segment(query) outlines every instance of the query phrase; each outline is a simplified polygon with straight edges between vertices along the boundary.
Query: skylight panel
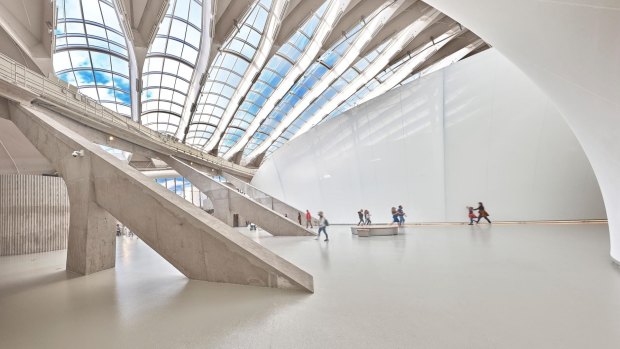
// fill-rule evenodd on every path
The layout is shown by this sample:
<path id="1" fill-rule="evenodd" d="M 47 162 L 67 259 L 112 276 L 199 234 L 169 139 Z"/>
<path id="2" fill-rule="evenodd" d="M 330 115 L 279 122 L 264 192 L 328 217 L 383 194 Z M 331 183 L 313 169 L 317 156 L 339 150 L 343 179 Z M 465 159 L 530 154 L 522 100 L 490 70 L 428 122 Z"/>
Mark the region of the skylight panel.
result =
<path id="1" fill-rule="evenodd" d="M 250 92 L 255 91 L 261 91 L 263 96 L 269 99 L 273 93 L 280 85 L 293 66 L 301 59 L 308 48 L 326 10 L 331 2 L 326 0 L 321 7 L 314 12 L 312 16 L 284 43 L 267 63 L 261 72 L 258 79 L 251 87 Z M 222 155 L 229 151 L 233 144 L 230 140 L 238 141 L 241 137 L 233 136 L 228 132 L 230 127 L 235 125 L 235 129 L 230 131 L 238 135 L 238 129 L 241 128 L 245 132 L 260 111 L 259 107 L 249 114 L 244 113 L 243 106 L 236 111 L 232 119 L 230 126 L 226 131 L 223 137 L 228 142 L 221 142 L 218 154 Z M 244 118 L 248 122 L 240 123 L 236 121 L 240 118 Z M 299 95 L 303 95 L 304 91 L 297 91 Z M 288 105 L 283 108 L 291 108 Z"/>
<path id="2" fill-rule="evenodd" d="M 279 124 L 285 117 L 316 83 L 322 79 L 340 60 L 347 51 L 355 42 L 367 22 L 362 20 L 350 29 L 315 62 L 307 69 L 305 73 L 291 88 L 287 96 L 293 94 L 299 97 L 294 103 L 283 107 L 279 105 L 283 103 L 287 97 L 283 98 L 266 119 L 269 124 Z M 262 142 L 256 139 L 248 142 L 243 153 L 244 157 L 250 155 Z M 264 129 L 260 132 L 266 133 Z M 276 129 L 272 127 L 271 131 Z"/>
<path id="3" fill-rule="evenodd" d="M 117 14 L 112 2 L 107 0 L 58 0 L 56 4 L 57 8 L 56 42 L 53 58 L 54 69 L 58 78 L 78 87 L 78 91 L 96 100 L 106 107 L 127 117 L 131 117 L 131 89 L 129 77 L 129 61 L 127 49 L 127 43 Z"/>
<path id="4" fill-rule="evenodd" d="M 150 128 L 173 135 L 177 132 L 187 99 L 190 84 L 193 78 L 200 45 L 202 25 L 201 21 L 202 8 L 201 1 L 193 0 L 171 0 L 167 11 L 147 55 L 144 65 L 142 79 L 143 83 L 141 123 Z"/>
<path id="5" fill-rule="evenodd" d="M 208 79 L 202 89 L 197 105 L 196 111 L 193 116 L 186 139 L 187 143 L 200 147 L 205 145 L 212 136 L 225 111 L 232 96 L 226 96 L 221 92 L 225 85 L 234 90 L 238 87 L 250 65 L 259 46 L 271 6 L 271 1 L 262 0 L 256 2 L 241 22 L 240 28 L 227 40 L 214 60 L 213 64 L 209 70 Z M 201 132 L 200 137 L 194 124 L 195 122 L 206 123 L 213 126 L 206 132 Z M 213 95 L 219 96 L 217 107 L 221 107 L 221 112 L 213 113 Z M 219 82 L 222 84 L 213 84 L 208 82 Z"/>

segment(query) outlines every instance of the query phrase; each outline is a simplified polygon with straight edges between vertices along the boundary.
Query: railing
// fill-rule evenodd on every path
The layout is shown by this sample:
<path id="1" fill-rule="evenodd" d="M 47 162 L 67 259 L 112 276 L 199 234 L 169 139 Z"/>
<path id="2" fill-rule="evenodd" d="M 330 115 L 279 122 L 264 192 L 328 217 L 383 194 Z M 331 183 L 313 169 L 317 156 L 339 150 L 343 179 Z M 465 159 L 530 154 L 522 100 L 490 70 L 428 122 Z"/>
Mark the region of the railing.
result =
<path id="1" fill-rule="evenodd" d="M 29 69 L 8 57 L 0 52 L 0 78 L 33 94 L 45 101 L 55 105 L 67 108 L 82 117 L 113 125 L 126 130 L 140 136 L 146 137 L 178 153 L 187 154 L 224 170 L 240 173 L 252 177 L 256 171 L 201 151 L 197 149 L 181 143 L 167 135 L 160 133 L 104 107 L 93 99 L 79 93 L 76 87 L 69 85 L 63 81 L 53 78 L 47 78 Z"/>

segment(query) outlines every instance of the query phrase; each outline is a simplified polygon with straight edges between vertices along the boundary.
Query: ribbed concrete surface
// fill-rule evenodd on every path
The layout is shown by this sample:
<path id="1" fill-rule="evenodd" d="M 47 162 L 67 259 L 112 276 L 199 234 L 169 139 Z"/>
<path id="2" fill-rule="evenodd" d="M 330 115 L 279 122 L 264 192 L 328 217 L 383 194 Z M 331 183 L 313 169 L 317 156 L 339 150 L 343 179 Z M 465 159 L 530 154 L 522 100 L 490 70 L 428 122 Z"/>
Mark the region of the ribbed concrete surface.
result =
<path id="1" fill-rule="evenodd" d="M 42 252 L 64 249 L 67 247 L 67 239 L 69 228 L 69 200 L 65 184 L 61 178 L 32 175 L 0 175 L 0 256 Z"/>

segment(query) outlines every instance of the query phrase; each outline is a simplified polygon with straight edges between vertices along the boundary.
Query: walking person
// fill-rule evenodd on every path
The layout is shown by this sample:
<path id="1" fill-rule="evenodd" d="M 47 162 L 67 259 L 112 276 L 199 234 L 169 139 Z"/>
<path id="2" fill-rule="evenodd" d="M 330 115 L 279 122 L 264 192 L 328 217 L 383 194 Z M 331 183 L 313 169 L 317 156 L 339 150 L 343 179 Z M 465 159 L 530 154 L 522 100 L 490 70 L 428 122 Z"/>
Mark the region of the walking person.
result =
<path id="1" fill-rule="evenodd" d="M 478 218 L 476 223 L 478 224 L 482 218 L 486 219 L 488 223 L 492 223 L 488 218 L 489 214 L 485 209 L 485 208 L 482 202 L 479 202 L 479 204 L 478 208 L 474 209 L 478 211 Z"/>
<path id="2" fill-rule="evenodd" d="M 370 225 L 371 223 L 371 218 L 370 220 L 371 215 L 369 211 L 369 210 L 366 209 L 364 212 L 365 222 L 366 225 Z"/>
<path id="3" fill-rule="evenodd" d="M 310 228 L 313 228 L 312 222 L 312 218 L 311 214 L 308 209 L 306 212 L 306 227 L 307 229 L 309 225 Z"/>
<path id="4" fill-rule="evenodd" d="M 405 218 L 406 214 L 403 209 L 403 207 L 404 206 L 400 205 L 398 207 L 397 213 L 398 211 L 399 224 L 397 225 L 401 226 L 404 225 L 405 221 Z"/>
<path id="5" fill-rule="evenodd" d="M 468 216 L 470 220 L 470 223 L 467 225 L 473 225 L 474 221 L 475 217 L 476 219 L 476 214 L 474 212 L 474 208 L 472 206 L 468 206 L 466 207 L 468 210 Z"/>
<path id="6" fill-rule="evenodd" d="M 319 225 L 318 234 L 316 240 L 320 239 L 321 233 L 322 231 L 325 235 L 325 240 L 323 241 L 329 241 L 328 235 L 326 229 L 327 226 L 329 226 L 329 223 L 322 211 L 318 211 L 319 219 Z"/>
<path id="7" fill-rule="evenodd" d="M 359 222 L 357 224 L 358 226 L 363 225 L 364 225 L 364 213 L 363 209 L 361 209 L 357 212 L 358 214 Z"/>
<path id="8" fill-rule="evenodd" d="M 392 207 L 391 210 L 392 217 L 393 221 L 389 224 L 392 225 L 395 223 L 399 225 L 400 225 L 400 221 L 397 209 L 395 208 L 397 207 Z"/>
<path id="9" fill-rule="evenodd" d="M 301 212 L 298 212 L 298 216 L 297 218 L 300 225 L 302 225 L 301 216 Z"/>

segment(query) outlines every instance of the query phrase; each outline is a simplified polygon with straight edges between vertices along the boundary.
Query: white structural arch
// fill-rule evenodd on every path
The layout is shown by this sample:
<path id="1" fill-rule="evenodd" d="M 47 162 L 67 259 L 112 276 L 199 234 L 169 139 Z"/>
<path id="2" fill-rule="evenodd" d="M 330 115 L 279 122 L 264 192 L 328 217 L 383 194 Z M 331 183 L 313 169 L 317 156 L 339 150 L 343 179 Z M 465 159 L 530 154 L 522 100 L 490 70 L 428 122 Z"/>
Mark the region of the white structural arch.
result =
<path id="1" fill-rule="evenodd" d="M 620 3 L 612 0 L 550 1 L 524 0 L 517 2 L 510 0 L 475 0 L 464 2 L 445 0 L 427 0 L 428 3 L 471 29 L 515 64 L 525 73 L 554 101 L 578 139 L 590 161 L 599 183 L 603 197 L 609 222 L 611 249 L 611 256 L 616 262 L 620 261 L 620 180 L 620 85 L 620 39 L 617 35 L 620 31 Z M 545 35 L 546 40 L 540 40 L 541 32 Z M 527 18 L 527 26 L 522 22 L 523 18 Z"/>

